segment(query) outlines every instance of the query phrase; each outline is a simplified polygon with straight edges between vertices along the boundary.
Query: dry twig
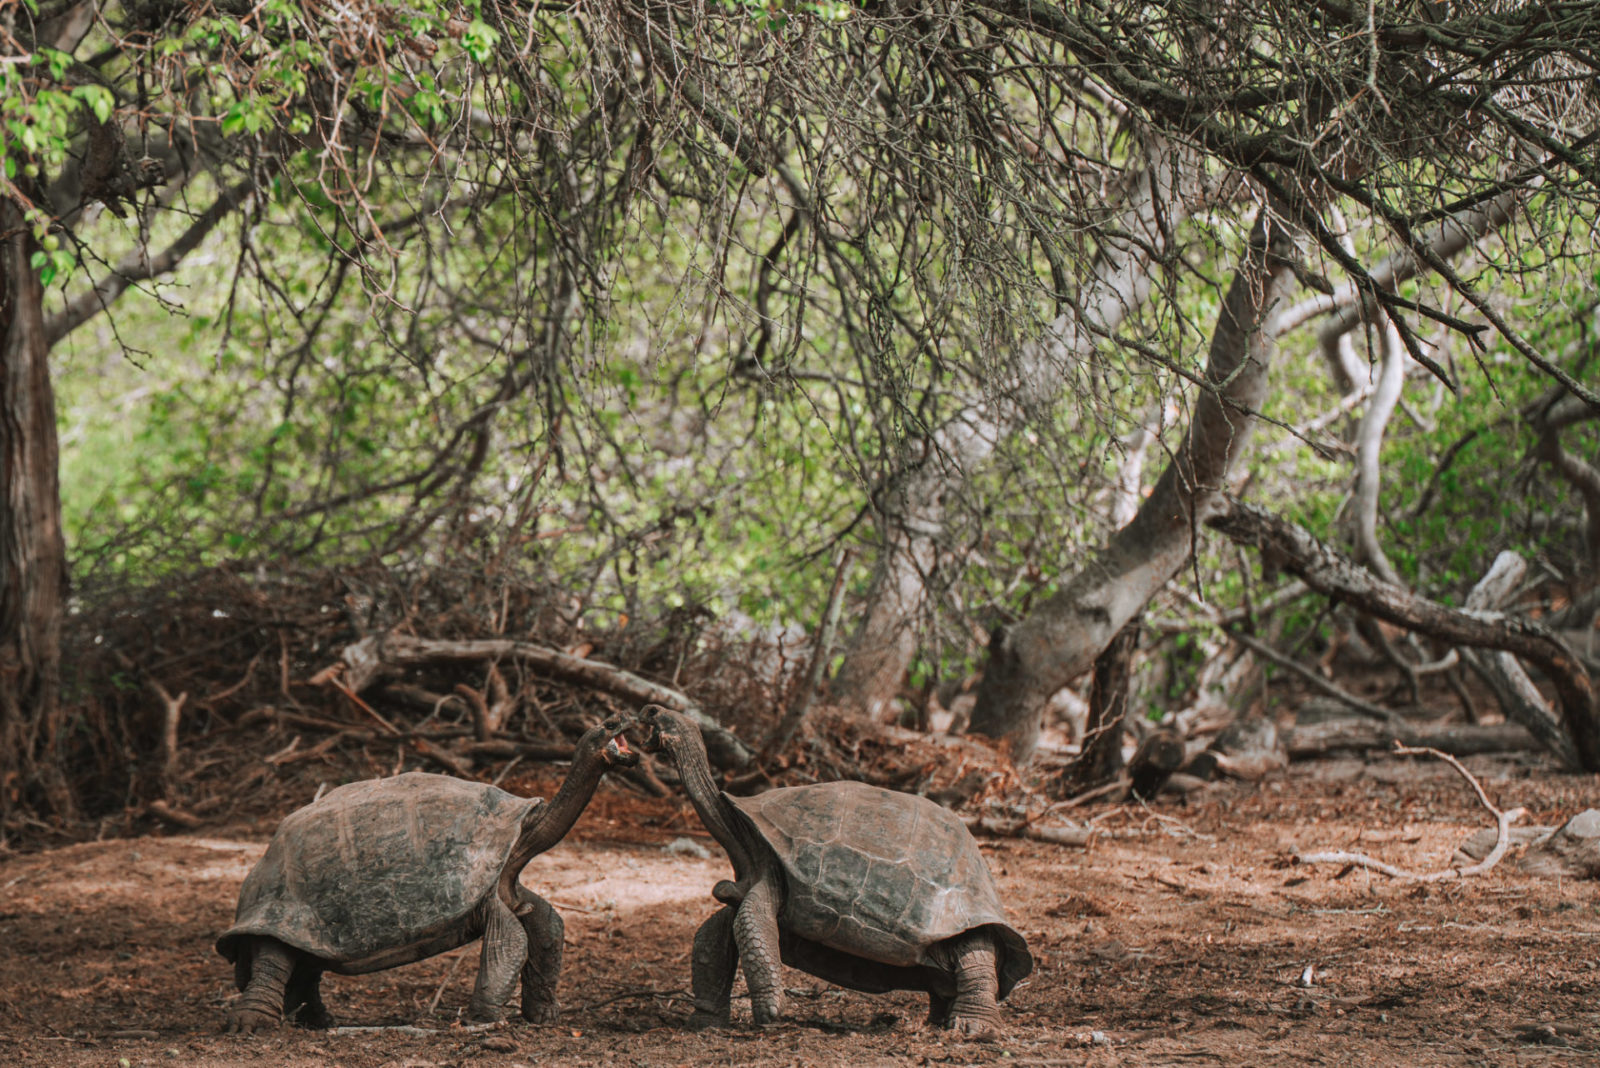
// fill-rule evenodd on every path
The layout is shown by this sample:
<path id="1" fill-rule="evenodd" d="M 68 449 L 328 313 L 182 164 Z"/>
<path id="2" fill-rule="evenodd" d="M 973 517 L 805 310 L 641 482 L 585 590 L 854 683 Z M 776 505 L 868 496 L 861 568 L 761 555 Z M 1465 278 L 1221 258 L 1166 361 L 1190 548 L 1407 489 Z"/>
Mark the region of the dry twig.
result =
<path id="1" fill-rule="evenodd" d="M 1476 778 L 1453 756 L 1431 747 L 1410 747 L 1397 744 L 1394 752 L 1405 755 L 1430 755 L 1447 762 L 1459 772 L 1472 787 L 1481 803 L 1496 818 L 1496 839 L 1494 847 L 1482 861 L 1467 867 L 1446 869 L 1428 873 L 1417 873 L 1398 868 L 1359 852 L 1331 851 L 1296 854 L 1295 863 L 1340 863 L 1373 870 L 1389 877 L 1427 883 L 1466 878 L 1484 874 L 1493 869 L 1504 856 L 1511 842 L 1510 825 L 1526 813 L 1523 807 L 1502 811 L 1492 803 Z"/>

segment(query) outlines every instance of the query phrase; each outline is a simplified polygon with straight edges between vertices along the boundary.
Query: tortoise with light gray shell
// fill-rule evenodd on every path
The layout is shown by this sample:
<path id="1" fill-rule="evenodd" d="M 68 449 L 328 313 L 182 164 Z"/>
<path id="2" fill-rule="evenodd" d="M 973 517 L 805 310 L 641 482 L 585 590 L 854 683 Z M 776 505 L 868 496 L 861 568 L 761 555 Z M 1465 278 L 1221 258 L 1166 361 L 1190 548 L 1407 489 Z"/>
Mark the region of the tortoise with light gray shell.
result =
<path id="1" fill-rule="evenodd" d="M 976 1037 L 993 1038 L 1001 1032 L 998 1004 L 1034 964 L 1023 937 L 1007 923 L 995 883 L 972 836 L 958 817 L 925 798 L 850 781 L 777 789 L 752 797 L 732 797 L 714 785 L 698 727 L 686 717 L 654 704 L 640 712 L 649 751 L 665 751 L 677 765 L 684 788 L 706 828 L 729 853 L 736 879 L 718 883 L 712 894 L 726 906 L 699 927 L 693 953 L 694 1026 L 727 1025 L 735 971 L 743 964 L 756 1024 L 773 1023 L 783 1012 L 779 962 L 844 987 L 863 991 L 922 990 L 930 995 L 929 1023 Z"/>
<path id="2" fill-rule="evenodd" d="M 580 738 L 568 775 L 551 802 L 519 797 L 494 787 L 436 774 L 414 773 L 344 785 L 286 817 L 241 889 L 234 925 L 217 940 L 216 950 L 233 963 L 241 997 L 228 1014 L 227 1030 L 246 1032 L 278 1024 L 285 1016 L 310 1029 L 333 1025 L 319 992 L 321 973 L 362 974 L 412 962 L 483 938 L 480 967 L 469 1011 L 474 1020 L 499 1020 L 521 973 L 521 1015 L 531 1023 L 552 1022 L 558 1011 L 555 993 L 562 957 L 563 922 L 550 905 L 518 882 L 522 870 L 533 857 L 555 845 L 572 828 L 608 767 L 636 765 L 639 758 L 621 735 L 633 718 L 618 715 L 591 729 Z"/>

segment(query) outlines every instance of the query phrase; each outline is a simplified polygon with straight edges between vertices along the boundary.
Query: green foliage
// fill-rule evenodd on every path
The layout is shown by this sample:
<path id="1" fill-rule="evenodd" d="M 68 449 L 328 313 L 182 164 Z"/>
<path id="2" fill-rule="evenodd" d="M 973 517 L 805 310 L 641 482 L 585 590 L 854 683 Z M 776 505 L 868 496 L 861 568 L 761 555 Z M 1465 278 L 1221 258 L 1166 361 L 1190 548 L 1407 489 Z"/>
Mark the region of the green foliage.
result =
<path id="1" fill-rule="evenodd" d="M 923 39 L 849 1 L 729 0 L 694 27 L 701 90 L 733 121 L 777 138 L 813 203 L 741 153 L 677 72 L 658 86 L 648 52 L 574 13 L 541 10 L 512 26 L 477 3 L 377 2 L 344 21 L 290 0 L 269 0 L 236 17 L 201 5 L 140 31 L 150 41 L 84 74 L 78 57 L 45 49 L 0 69 L 0 157 L 40 243 L 33 262 L 59 310 L 118 259 L 102 249 L 165 248 L 234 179 L 262 185 L 171 279 L 149 284 L 56 348 L 69 531 L 80 579 L 109 572 L 140 579 L 223 560 L 328 562 L 377 555 L 396 568 L 466 558 L 570 590 L 573 618 L 614 623 L 686 604 L 773 621 L 818 618 L 839 538 L 873 549 L 889 534 L 879 509 L 898 470 L 929 458 L 926 433 L 1007 386 L 1008 357 L 1066 309 L 1108 233 L 1140 151 L 1126 99 L 1100 108 L 1036 81 L 1076 61 L 1067 48 L 977 22 L 946 27 L 964 65 L 946 78 Z M 1158 298 L 1088 359 L 1071 363 L 1060 400 L 999 442 L 994 461 L 951 492 L 916 683 L 977 665 L 989 626 L 1024 613 L 1086 565 L 1115 528 L 1114 491 L 1135 429 L 1154 424 L 1140 487 L 1149 488 L 1178 444 L 1253 205 L 1228 202 L 1185 226 L 1157 272 Z M 1458 372 L 1459 396 L 1416 377 L 1407 395 L 1422 416 L 1393 423 L 1386 443 L 1383 542 L 1403 576 L 1439 596 L 1459 595 L 1502 544 L 1567 567 L 1575 551 L 1551 520 L 1578 505 L 1531 464 L 1518 415 L 1547 382 L 1502 344 L 1475 363 L 1460 337 L 1426 338 Z M 1352 414 L 1304 431 L 1340 402 L 1306 329 L 1282 341 L 1266 414 L 1245 461 L 1245 490 L 1335 540 L 1350 491 Z M 108 119 L 128 130 L 190 130 L 209 168 L 149 230 L 111 218 L 64 223 L 36 205 L 38 187 Z M 1525 286 L 1506 314 L 1552 352 L 1579 338 L 1571 313 L 1594 283 L 1588 249 L 1574 237 L 1560 256 L 1532 240 L 1486 250 L 1477 277 L 1498 295 Z M 1153 701 L 1174 699 L 1216 635 L 1190 597 L 1224 610 L 1267 594 L 1230 547 L 1210 540 L 1151 611 L 1194 622 L 1194 636 L 1173 641 Z M 1422 213 L 1474 189 L 1474 177 L 1399 160 L 1382 169 L 1384 204 Z M 1152 8 L 1129 13 L 1140 52 L 1170 61 L 1184 51 L 1175 14 Z M 1358 203 L 1345 201 L 1358 257 L 1370 263 L 1387 250 Z M 1242 126 L 1305 121 L 1296 95 L 1267 103 Z M 1284 610 L 1291 632 L 1313 627 L 1319 607 L 1308 601 Z M 1440 288 L 1411 284 L 1404 295 L 1446 307 Z M 1375 102 L 1360 93 L 1350 121 L 1380 120 Z M 1333 60 L 1366 63 L 1341 36 Z M 1544 233 L 1588 219 L 1549 217 Z"/>

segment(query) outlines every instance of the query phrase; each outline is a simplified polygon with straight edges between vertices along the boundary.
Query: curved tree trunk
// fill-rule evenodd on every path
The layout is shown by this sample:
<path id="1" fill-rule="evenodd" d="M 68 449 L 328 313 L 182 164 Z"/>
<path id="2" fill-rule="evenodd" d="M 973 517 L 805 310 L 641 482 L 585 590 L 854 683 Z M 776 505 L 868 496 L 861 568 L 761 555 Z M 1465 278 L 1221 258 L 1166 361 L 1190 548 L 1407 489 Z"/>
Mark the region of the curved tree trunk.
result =
<path id="1" fill-rule="evenodd" d="M 1287 257 L 1292 251 L 1286 231 L 1260 217 L 1220 312 L 1211 344 L 1205 378 L 1214 388 L 1200 391 L 1184 443 L 1132 521 L 1117 533 L 1097 558 L 1019 624 L 996 631 L 969 729 L 1010 743 L 1014 760 L 1028 761 L 1036 745 L 1041 710 L 1051 694 L 1088 669 L 1115 635 L 1190 558 L 1198 525 L 1224 486 L 1231 465 L 1242 450 L 1267 389 L 1267 373 L 1273 349 L 1270 317 L 1294 278 Z"/>
<path id="2" fill-rule="evenodd" d="M 60 639 L 67 580 L 59 489 L 56 416 L 48 363 L 49 347 L 42 308 L 43 287 L 30 259 L 38 247 L 15 201 L 0 201 L 0 367 L 0 818 L 25 799 L 31 807 L 42 802 L 60 818 L 72 815 L 71 796 L 55 755 L 60 729 Z"/>
<path id="3" fill-rule="evenodd" d="M 1352 534 L 1357 557 L 1387 583 L 1402 584 L 1399 576 L 1382 548 L 1377 532 L 1381 478 L 1381 450 L 1387 426 L 1402 394 L 1406 374 L 1407 354 L 1396 327 L 1386 319 L 1374 329 L 1382 344 L 1382 361 L 1376 386 L 1360 424 L 1357 437 L 1357 475 L 1352 518 Z"/>
<path id="4" fill-rule="evenodd" d="M 956 413 L 919 444 L 918 449 L 891 481 L 878 506 L 880 552 L 866 599 L 866 613 L 852 638 L 831 690 L 836 701 L 879 719 L 891 704 L 916 650 L 915 622 L 930 600 L 930 586 L 940 569 L 952 566 L 942 546 L 947 519 L 946 500 L 1032 412 L 1054 405 L 1071 366 L 1080 362 L 1149 297 L 1154 263 L 1170 249 L 1172 231 L 1210 194 L 1210 179 L 1191 153 L 1173 149 L 1142 173 L 1128 194 L 1125 209 L 1091 265 L 1091 273 L 1070 310 L 1052 322 L 1041 337 L 1018 352 L 1008 387 Z"/>

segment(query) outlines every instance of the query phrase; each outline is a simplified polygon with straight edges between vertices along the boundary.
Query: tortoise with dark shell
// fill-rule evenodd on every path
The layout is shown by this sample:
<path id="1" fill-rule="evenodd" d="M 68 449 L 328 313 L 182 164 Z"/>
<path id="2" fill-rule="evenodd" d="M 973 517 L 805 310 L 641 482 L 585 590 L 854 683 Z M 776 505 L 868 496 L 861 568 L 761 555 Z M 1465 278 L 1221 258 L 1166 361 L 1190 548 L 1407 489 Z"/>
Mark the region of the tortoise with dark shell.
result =
<path id="1" fill-rule="evenodd" d="M 286 817 L 241 889 L 234 925 L 217 940 L 216 950 L 233 963 L 241 997 L 228 1013 L 228 1031 L 250 1031 L 277 1024 L 286 1016 L 305 1027 L 324 1028 L 333 1024 L 319 994 L 322 973 L 363 974 L 419 960 L 482 938 L 480 967 L 469 1011 L 474 1020 L 499 1020 L 521 974 L 521 1016 L 533 1023 L 551 1022 L 557 1017 L 556 986 L 562 959 L 563 922 L 549 904 L 518 881 L 527 862 L 560 841 L 583 811 L 607 768 L 638 763 L 622 734 L 633 718 L 620 715 L 590 729 L 580 739 L 567 777 L 551 802 L 519 797 L 494 787 L 437 774 L 413 773 L 344 785 Z"/>
<path id="2" fill-rule="evenodd" d="M 725 906 L 698 929 L 693 956 L 694 1026 L 726 1025 L 735 970 L 742 964 L 757 1025 L 774 1022 L 782 1013 L 780 962 L 844 987 L 863 991 L 920 990 L 930 994 L 929 1023 L 977 1037 L 996 1037 L 1001 1031 L 998 1005 L 1034 964 L 1023 937 L 1007 923 L 995 883 L 970 832 L 955 815 L 925 798 L 850 781 L 777 789 L 751 797 L 732 797 L 715 786 L 697 725 L 686 717 L 654 704 L 641 711 L 640 723 L 648 729 L 646 750 L 666 752 L 676 763 L 683 786 L 706 828 L 729 853 L 736 879 L 718 883 L 712 894 Z"/>

